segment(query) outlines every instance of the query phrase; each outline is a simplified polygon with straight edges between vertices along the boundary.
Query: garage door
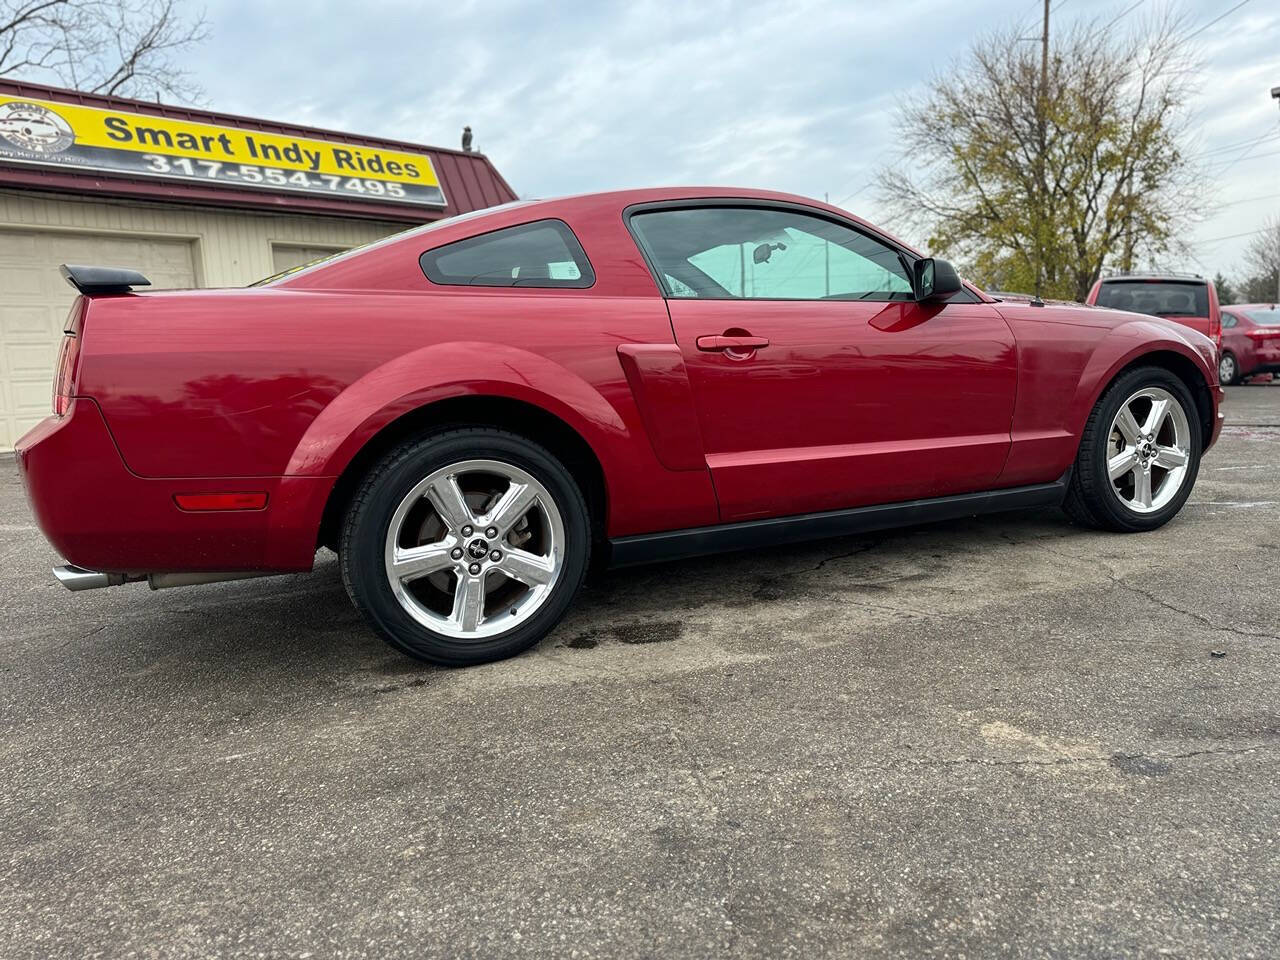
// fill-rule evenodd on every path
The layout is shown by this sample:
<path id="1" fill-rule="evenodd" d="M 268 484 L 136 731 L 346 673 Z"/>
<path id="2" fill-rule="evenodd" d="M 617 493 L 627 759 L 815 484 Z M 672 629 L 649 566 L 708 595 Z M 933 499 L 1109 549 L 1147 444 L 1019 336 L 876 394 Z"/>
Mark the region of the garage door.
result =
<path id="1" fill-rule="evenodd" d="M 302 266 L 313 261 L 331 256 L 346 249 L 341 247 L 327 247 L 279 244 L 272 244 L 273 268 L 275 273 L 281 273 L 294 268 Z"/>
<path id="2" fill-rule="evenodd" d="M 57 271 L 61 262 L 138 268 L 158 288 L 195 286 L 191 241 L 128 236 L 0 229 L 0 451 L 9 451 L 19 437 L 50 412 L 53 372 L 64 323 L 75 293 Z"/>

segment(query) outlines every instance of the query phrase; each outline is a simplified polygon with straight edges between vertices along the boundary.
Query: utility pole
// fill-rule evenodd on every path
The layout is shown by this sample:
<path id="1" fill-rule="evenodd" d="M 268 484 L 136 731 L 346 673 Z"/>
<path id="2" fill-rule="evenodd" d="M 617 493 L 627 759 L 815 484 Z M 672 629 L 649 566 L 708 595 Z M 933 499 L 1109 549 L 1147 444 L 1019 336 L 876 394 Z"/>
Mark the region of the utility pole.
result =
<path id="1" fill-rule="evenodd" d="M 1275 241 L 1277 256 L 1277 302 L 1280 303 L 1280 223 L 1277 226 L 1277 235 Z M 1270 89 L 1270 94 L 1272 98 L 1280 102 L 1280 86 L 1275 86 Z"/>
<path id="2" fill-rule="evenodd" d="M 1043 279 L 1043 252 L 1042 247 L 1043 225 L 1042 221 L 1046 198 L 1045 183 L 1045 153 L 1047 149 L 1047 93 L 1049 46 L 1050 0 L 1044 0 L 1041 45 L 1042 49 L 1040 79 L 1037 100 L 1038 149 L 1037 156 L 1036 185 L 1037 196 L 1035 206 L 1034 229 L 1035 284 L 1034 291 L 1037 298 L 1042 297 Z"/>

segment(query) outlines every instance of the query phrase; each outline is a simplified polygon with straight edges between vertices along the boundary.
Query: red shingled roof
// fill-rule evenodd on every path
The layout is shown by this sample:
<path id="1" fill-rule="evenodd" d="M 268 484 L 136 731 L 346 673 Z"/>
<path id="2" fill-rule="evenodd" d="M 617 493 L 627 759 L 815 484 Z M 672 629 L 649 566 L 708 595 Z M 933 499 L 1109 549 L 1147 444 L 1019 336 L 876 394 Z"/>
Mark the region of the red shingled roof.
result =
<path id="1" fill-rule="evenodd" d="M 8 164 L 0 157 L 0 188 L 20 188 L 224 206 L 290 213 L 308 213 L 420 223 L 516 200 L 516 194 L 486 156 L 480 154 L 209 111 L 91 93 L 0 79 L 0 95 L 61 102 L 289 136 L 338 141 L 355 145 L 423 153 L 430 156 L 440 179 L 447 205 L 442 209 L 403 204 L 336 198 L 300 193 L 280 193 L 212 183 L 206 184 L 86 171 L 82 172 Z"/>

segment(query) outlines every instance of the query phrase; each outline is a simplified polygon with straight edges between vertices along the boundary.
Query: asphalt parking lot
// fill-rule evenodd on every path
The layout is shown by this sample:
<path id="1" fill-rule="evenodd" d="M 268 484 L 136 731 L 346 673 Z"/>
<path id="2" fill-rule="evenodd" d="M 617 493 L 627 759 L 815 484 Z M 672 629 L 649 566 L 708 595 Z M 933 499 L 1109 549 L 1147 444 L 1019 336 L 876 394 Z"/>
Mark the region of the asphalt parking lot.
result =
<path id="1" fill-rule="evenodd" d="M 1157 533 L 1128 537 L 1080 531 L 1056 514 L 1019 514 L 617 573 L 586 592 L 566 623 L 534 652 L 512 661 L 455 672 L 424 667 L 389 650 L 356 618 L 328 554 L 313 574 L 150 593 L 144 585 L 71 595 L 48 576 L 55 556 L 34 527 L 9 460 L 0 461 L 0 771 L 0 957 L 318 956 L 1095 956 L 1272 957 L 1280 945 L 1280 385 L 1231 388 L 1226 429 L 1180 518 Z"/>

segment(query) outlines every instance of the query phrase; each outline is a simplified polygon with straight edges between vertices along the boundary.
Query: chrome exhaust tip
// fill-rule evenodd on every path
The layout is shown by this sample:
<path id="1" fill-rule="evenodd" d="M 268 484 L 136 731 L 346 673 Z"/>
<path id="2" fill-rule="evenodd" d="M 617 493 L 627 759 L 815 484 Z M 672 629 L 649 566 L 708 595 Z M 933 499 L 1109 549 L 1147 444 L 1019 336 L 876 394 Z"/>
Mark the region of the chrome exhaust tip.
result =
<path id="1" fill-rule="evenodd" d="M 82 591 L 145 581 L 154 590 L 268 576 L 273 573 L 256 571 L 221 572 L 147 573 L 109 573 L 89 570 L 73 564 L 64 564 L 53 568 L 54 577 L 69 590 Z"/>
<path id="2" fill-rule="evenodd" d="M 54 567 L 52 572 L 57 580 L 66 588 L 73 591 L 80 591 L 107 587 L 122 584 L 126 582 L 125 574 L 115 574 L 89 570 L 73 564 L 66 564 Z"/>

